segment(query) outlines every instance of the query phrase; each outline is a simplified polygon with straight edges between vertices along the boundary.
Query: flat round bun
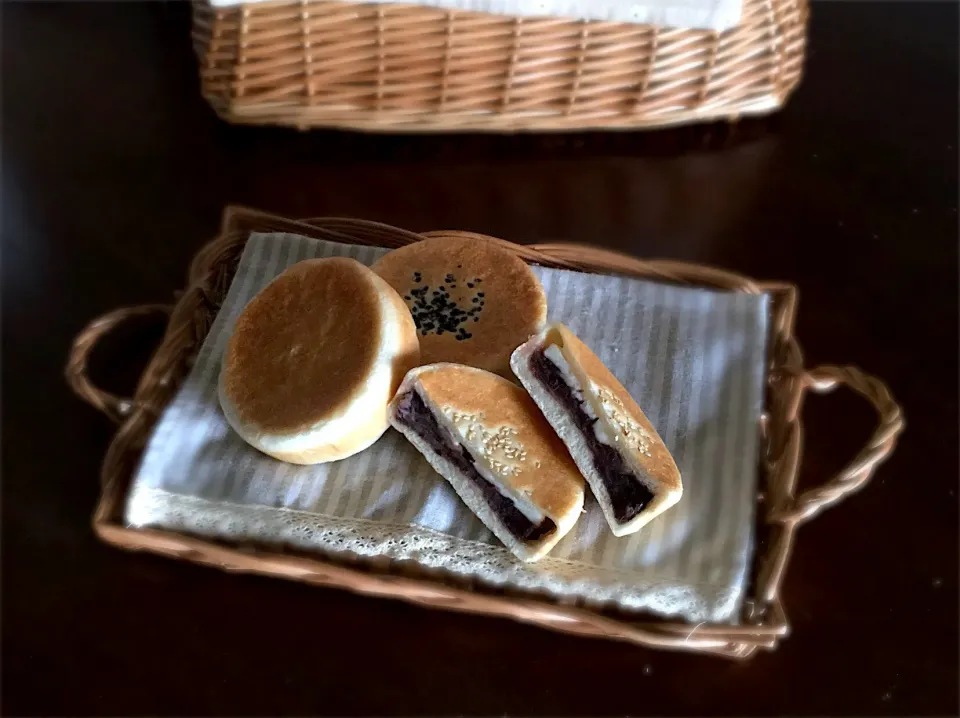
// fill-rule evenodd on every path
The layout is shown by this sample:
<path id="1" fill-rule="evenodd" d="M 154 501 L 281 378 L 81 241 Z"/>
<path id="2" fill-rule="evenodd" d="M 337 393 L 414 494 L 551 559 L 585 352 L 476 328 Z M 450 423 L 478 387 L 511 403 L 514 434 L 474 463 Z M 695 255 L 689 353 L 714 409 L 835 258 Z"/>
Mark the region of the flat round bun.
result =
<path id="1" fill-rule="evenodd" d="M 220 404 L 229 423 L 245 441 L 267 454 L 290 463 L 311 464 L 339 460 L 365 449 L 378 439 L 388 426 L 387 407 L 406 372 L 420 362 L 416 328 L 407 308 L 396 292 L 370 269 L 349 257 L 301 261 L 281 273 L 246 306 L 236 323 L 224 355 L 219 384 Z"/>
<path id="2" fill-rule="evenodd" d="M 432 237 L 390 252 L 373 265 L 373 269 L 402 296 L 412 314 L 418 330 L 423 364 L 446 362 L 467 365 L 491 371 L 513 380 L 509 365 L 510 354 L 518 346 L 545 324 L 547 304 L 544 290 L 528 265 L 513 252 L 490 239 L 454 237 Z"/>

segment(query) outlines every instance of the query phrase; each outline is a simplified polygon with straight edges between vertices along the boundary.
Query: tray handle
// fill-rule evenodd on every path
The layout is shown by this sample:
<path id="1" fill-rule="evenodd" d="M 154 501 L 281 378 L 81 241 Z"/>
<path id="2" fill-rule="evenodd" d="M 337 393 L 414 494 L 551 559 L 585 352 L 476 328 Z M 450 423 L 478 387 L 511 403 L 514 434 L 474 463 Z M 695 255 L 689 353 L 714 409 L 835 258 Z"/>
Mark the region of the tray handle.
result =
<path id="1" fill-rule="evenodd" d="M 825 365 L 805 372 L 800 377 L 806 389 L 819 393 L 828 393 L 841 386 L 848 387 L 865 398 L 878 413 L 879 423 L 872 436 L 850 464 L 823 485 L 809 489 L 795 497 L 789 506 L 773 512 L 770 517 L 772 521 L 797 525 L 804 523 L 866 485 L 877 467 L 890 456 L 905 425 L 901 408 L 883 382 L 853 366 L 839 366 Z M 799 410 L 798 404 L 793 408 Z"/>
<path id="2" fill-rule="evenodd" d="M 68 384 L 79 397 L 108 416 L 114 423 L 121 423 L 134 407 L 135 403 L 133 399 L 120 397 L 97 387 L 92 383 L 87 374 L 88 360 L 98 342 L 118 326 L 132 319 L 154 315 L 170 316 L 172 305 L 150 304 L 121 308 L 107 313 L 90 322 L 75 338 L 71 347 L 65 372 Z"/>

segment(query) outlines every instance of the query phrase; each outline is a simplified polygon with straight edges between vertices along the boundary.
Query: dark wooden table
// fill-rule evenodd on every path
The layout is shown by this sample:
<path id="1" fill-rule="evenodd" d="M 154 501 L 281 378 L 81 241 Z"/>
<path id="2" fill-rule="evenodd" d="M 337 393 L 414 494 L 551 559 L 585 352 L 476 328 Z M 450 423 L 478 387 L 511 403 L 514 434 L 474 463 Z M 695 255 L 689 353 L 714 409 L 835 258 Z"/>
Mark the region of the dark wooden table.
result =
<path id="1" fill-rule="evenodd" d="M 226 126 L 200 100 L 185 5 L 153 3 L 4 4 L 2 25 L 3 153 L 3 437 L 2 566 L 3 712 L 10 714 L 872 714 L 954 714 L 958 711 L 958 499 L 957 495 L 958 297 L 957 4 L 862 2 L 814 5 L 809 74 L 786 112 L 774 121 L 663 133 L 536 137 L 385 137 Z M 867 490 L 803 528 L 784 591 L 794 633 L 777 651 L 741 664 L 567 637 L 504 621 L 442 613 L 264 578 L 235 576 L 151 556 L 126 554 L 97 543 L 88 524 L 111 424 L 67 393 L 61 371 L 71 338 L 90 318 L 120 305 L 166 300 L 183 284 L 189 257 L 216 231 L 222 206 L 233 201 L 291 216 L 352 215 L 417 229 L 464 228 L 520 241 L 567 240 L 600 244 L 641 255 L 689 259 L 798 283 L 803 291 L 798 331 L 810 362 L 854 362 L 886 379 L 906 409 L 909 426 L 899 449 Z M 872 412 L 843 394 L 810 401 L 804 481 L 817 482 L 842 466 L 872 429 Z M 129 391 L 161 327 L 134 327 L 98 354 L 96 377 L 111 388 Z"/>

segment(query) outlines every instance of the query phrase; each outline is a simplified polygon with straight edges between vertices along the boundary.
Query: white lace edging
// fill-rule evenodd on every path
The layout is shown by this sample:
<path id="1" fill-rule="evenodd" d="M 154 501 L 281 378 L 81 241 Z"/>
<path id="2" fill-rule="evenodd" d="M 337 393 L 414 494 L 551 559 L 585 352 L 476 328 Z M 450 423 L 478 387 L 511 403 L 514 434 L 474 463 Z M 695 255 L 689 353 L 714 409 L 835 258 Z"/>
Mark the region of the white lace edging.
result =
<path id="1" fill-rule="evenodd" d="M 361 519 L 349 519 L 283 508 L 229 503 L 179 494 L 135 483 L 127 500 L 125 523 L 134 528 L 154 527 L 234 541 L 261 541 L 323 552 L 335 558 L 384 557 L 400 561 L 412 561 L 424 567 L 444 571 L 456 576 L 473 578 L 488 584 L 544 593 L 567 602 L 581 602 L 591 606 L 614 605 L 624 610 L 645 611 L 695 622 L 734 620 L 742 592 L 735 588 L 662 580 L 640 580 L 635 572 L 549 557 L 532 564 L 519 563 L 504 547 L 463 539 L 416 526 L 391 524 Z"/>

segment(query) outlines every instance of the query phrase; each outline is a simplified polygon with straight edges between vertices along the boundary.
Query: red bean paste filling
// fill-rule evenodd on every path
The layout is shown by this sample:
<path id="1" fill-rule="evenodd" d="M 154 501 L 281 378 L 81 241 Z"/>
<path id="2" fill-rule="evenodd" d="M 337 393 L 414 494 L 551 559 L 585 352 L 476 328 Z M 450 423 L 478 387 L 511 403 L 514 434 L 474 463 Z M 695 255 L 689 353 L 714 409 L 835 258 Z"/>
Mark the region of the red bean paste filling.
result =
<path id="1" fill-rule="evenodd" d="M 449 461 L 480 490 L 487 504 L 511 533 L 521 541 L 530 542 L 539 540 L 556 529 L 555 522 L 546 517 L 538 524 L 534 524 L 519 510 L 511 499 L 501 494 L 493 484 L 485 479 L 477 470 L 474 459 L 465 446 L 452 440 L 442 428 L 434 415 L 417 392 L 411 391 L 402 397 L 398 405 L 397 415 L 400 421 L 428 443 L 435 452 Z"/>
<path id="2" fill-rule="evenodd" d="M 626 465 L 619 451 L 598 440 L 594 428 L 597 419 L 589 417 L 583 407 L 583 402 L 577 398 L 565 380 L 561 371 L 545 354 L 542 349 L 531 355 L 530 368 L 535 378 L 543 384 L 554 398 L 569 412 L 592 453 L 594 466 L 600 476 L 609 496 L 615 519 L 621 523 L 626 523 L 638 515 L 653 500 L 654 495 L 635 475 Z"/>

